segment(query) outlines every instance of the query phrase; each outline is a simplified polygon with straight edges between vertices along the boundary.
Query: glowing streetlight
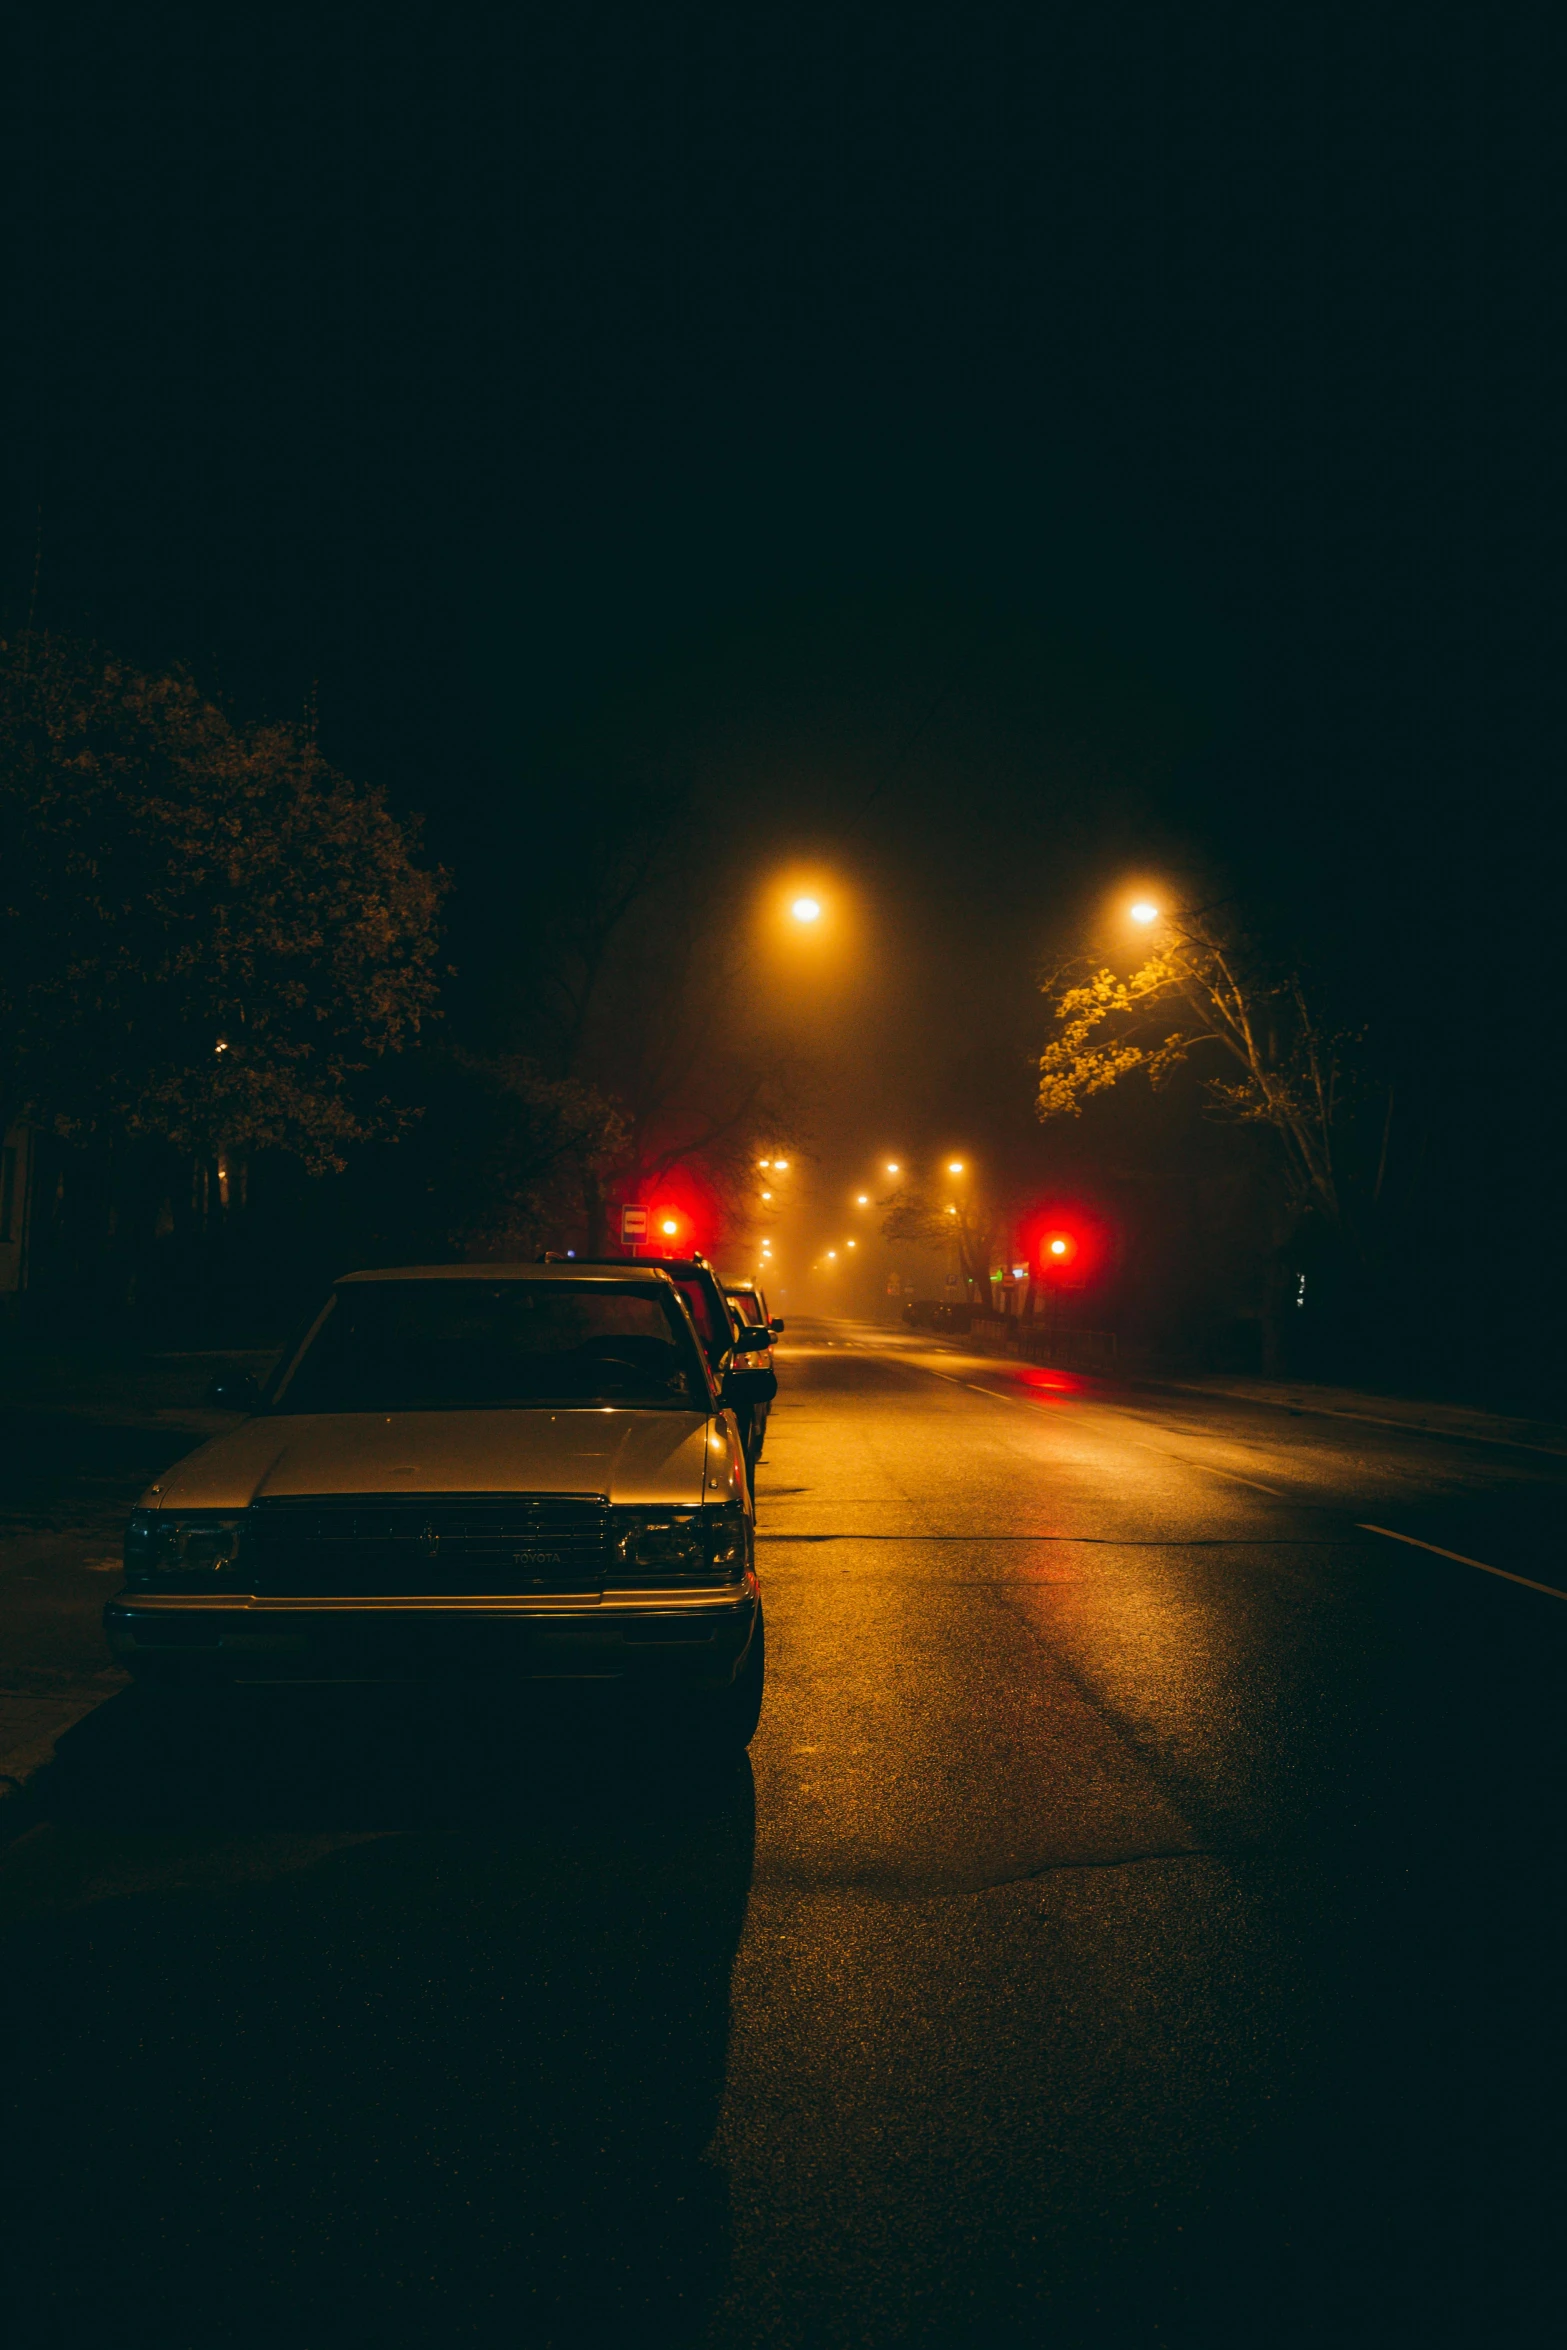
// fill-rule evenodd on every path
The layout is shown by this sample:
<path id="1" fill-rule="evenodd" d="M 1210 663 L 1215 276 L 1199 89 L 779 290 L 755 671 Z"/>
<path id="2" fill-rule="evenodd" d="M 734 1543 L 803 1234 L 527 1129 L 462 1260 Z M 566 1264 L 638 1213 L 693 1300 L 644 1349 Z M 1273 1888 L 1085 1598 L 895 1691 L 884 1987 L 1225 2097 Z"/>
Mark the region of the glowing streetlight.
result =
<path id="1" fill-rule="evenodd" d="M 757 1162 L 759 1168 L 764 1170 L 769 1169 L 772 1165 L 772 1160 L 764 1158 Z"/>
<path id="2" fill-rule="evenodd" d="M 964 1172 L 964 1163 L 960 1160 L 948 1161 L 948 1172 L 956 1175 Z"/>
<path id="3" fill-rule="evenodd" d="M 787 1171 L 789 1163 L 786 1159 L 775 1159 L 773 1163 L 775 1171 Z"/>
<path id="4" fill-rule="evenodd" d="M 773 1195 L 770 1190 L 764 1189 L 760 1192 L 760 1197 L 765 1201 L 771 1201 Z"/>
<path id="5" fill-rule="evenodd" d="M 898 1162 L 886 1162 L 886 1172 L 890 1174 L 895 1175 L 900 1172 L 900 1167 Z"/>
<path id="6" fill-rule="evenodd" d="M 1066 1255 L 1068 1245 L 1064 1239 L 1056 1238 L 1048 1244 L 1050 1254 L 1059 1258 Z"/>
<path id="7" fill-rule="evenodd" d="M 1146 925 L 1155 921 L 1159 915 L 1159 908 L 1150 901 L 1141 900 L 1132 904 L 1128 910 L 1130 918 L 1141 925 Z"/>
<path id="8" fill-rule="evenodd" d="M 674 1219 L 669 1218 L 662 1221 L 660 1228 L 663 1234 L 670 1237 L 675 1236 L 678 1230 L 678 1224 Z"/>
<path id="9" fill-rule="evenodd" d="M 869 1204 L 869 1195 L 857 1195 L 856 1204 L 862 1207 Z"/>
<path id="10" fill-rule="evenodd" d="M 834 1250 L 828 1250 L 826 1253 L 828 1261 L 836 1261 L 837 1252 Z"/>
<path id="11" fill-rule="evenodd" d="M 803 895 L 792 902 L 791 912 L 795 920 L 804 925 L 814 924 L 820 918 L 822 911 L 819 901 L 808 895 Z"/>
<path id="12" fill-rule="evenodd" d="M 856 1240 L 850 1239 L 845 1244 L 848 1249 L 854 1249 L 857 1245 Z"/>

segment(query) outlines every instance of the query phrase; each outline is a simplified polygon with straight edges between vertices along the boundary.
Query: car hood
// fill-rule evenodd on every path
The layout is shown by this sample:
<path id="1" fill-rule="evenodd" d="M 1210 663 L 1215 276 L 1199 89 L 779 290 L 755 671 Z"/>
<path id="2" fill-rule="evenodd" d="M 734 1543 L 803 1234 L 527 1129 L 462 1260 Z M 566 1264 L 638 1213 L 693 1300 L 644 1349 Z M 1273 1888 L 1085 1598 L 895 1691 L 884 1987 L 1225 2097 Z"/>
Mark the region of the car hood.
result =
<path id="1" fill-rule="evenodd" d="M 204 1445 L 174 1466 L 142 1497 L 143 1508 L 239 1509 L 260 1498 L 325 1494 L 570 1493 L 602 1495 L 617 1503 L 693 1507 L 740 1490 L 733 1443 L 725 1422 L 694 1413 L 598 1409 L 260 1416 Z"/>

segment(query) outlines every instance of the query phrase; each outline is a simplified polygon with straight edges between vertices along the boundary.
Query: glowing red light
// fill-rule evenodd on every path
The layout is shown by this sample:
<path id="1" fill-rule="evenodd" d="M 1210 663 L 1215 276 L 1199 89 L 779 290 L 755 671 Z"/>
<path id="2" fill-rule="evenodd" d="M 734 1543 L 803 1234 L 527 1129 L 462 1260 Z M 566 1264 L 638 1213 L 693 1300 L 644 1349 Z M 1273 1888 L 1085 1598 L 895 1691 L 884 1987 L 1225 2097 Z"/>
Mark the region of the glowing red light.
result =
<path id="1" fill-rule="evenodd" d="M 1063 1265 L 1071 1261 L 1077 1253 L 1077 1243 L 1073 1236 L 1058 1232 L 1045 1236 L 1042 1247 L 1042 1254 L 1048 1262 Z"/>

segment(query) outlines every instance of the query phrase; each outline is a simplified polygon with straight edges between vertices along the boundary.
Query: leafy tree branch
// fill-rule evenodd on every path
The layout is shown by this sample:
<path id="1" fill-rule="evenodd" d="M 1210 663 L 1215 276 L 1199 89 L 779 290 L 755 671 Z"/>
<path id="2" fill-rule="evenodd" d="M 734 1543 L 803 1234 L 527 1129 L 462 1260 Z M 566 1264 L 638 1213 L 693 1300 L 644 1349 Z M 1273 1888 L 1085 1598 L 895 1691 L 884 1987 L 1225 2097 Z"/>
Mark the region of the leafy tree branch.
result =
<path id="1" fill-rule="evenodd" d="M 1199 912 L 1165 917 L 1157 950 L 1129 977 L 1080 965 L 1055 975 L 1044 987 L 1054 1030 L 1040 1059 L 1036 1112 L 1041 1121 L 1080 1115 L 1086 1101 L 1140 1071 L 1157 1090 L 1199 1053 L 1219 1064 L 1205 1085 L 1219 1113 L 1241 1124 L 1265 1127 L 1277 1137 L 1291 1195 L 1299 1209 L 1309 1205 L 1340 1229 L 1348 1222 L 1336 1146 L 1353 1090 L 1358 1037 L 1325 1026 L 1296 972 L 1275 966 L 1252 940 Z"/>

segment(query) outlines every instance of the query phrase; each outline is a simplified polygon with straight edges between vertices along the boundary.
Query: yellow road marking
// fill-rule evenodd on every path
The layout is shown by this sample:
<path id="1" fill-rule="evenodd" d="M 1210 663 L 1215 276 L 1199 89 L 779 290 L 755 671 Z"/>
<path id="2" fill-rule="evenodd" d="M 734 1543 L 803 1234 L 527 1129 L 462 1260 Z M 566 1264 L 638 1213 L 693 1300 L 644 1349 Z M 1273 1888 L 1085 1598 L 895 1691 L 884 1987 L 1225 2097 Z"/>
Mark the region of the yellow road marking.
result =
<path id="1" fill-rule="evenodd" d="M 1359 1529 L 1401 1542 L 1546 1595 L 1567 1600 L 1567 1591 L 1515 1574 L 1399 1532 L 1359 1521 Z"/>

